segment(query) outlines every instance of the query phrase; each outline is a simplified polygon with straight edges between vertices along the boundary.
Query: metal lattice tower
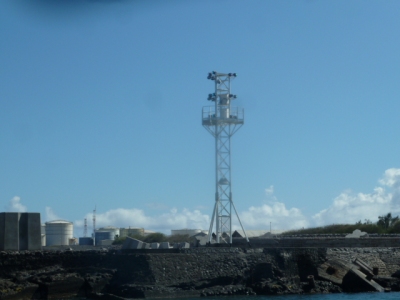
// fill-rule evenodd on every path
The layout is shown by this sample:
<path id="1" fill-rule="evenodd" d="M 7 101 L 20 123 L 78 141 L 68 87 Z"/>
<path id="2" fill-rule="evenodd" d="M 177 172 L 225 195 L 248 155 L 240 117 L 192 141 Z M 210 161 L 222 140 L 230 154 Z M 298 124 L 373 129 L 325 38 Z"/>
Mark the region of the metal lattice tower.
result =
<path id="1" fill-rule="evenodd" d="M 85 217 L 84 222 L 84 237 L 87 237 L 87 220 Z"/>
<path id="2" fill-rule="evenodd" d="M 215 204 L 208 234 L 209 242 L 211 242 L 214 223 L 216 224 L 216 242 L 219 243 L 223 242 L 227 243 L 227 238 L 229 238 L 229 243 L 232 244 L 232 207 L 237 217 L 241 227 L 244 232 L 247 242 L 249 241 L 246 233 L 241 223 L 232 199 L 231 164 L 231 153 L 230 149 L 232 136 L 244 123 L 244 110 L 237 107 L 231 107 L 231 101 L 237 97 L 231 93 L 230 85 L 232 80 L 236 77 L 236 73 L 219 73 L 214 71 L 209 73 L 207 79 L 215 81 L 215 92 L 208 95 L 208 100 L 215 102 L 214 106 L 203 107 L 202 114 L 202 124 L 211 134 L 215 139 L 215 158 L 216 162 L 215 171 L 216 181 Z"/>

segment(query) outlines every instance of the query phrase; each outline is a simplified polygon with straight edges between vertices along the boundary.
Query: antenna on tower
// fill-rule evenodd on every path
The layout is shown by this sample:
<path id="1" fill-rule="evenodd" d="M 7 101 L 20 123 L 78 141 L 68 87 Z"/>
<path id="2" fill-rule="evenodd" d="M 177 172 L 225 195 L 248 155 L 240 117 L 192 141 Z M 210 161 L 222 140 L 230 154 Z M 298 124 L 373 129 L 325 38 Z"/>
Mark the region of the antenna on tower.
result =
<path id="1" fill-rule="evenodd" d="M 85 217 L 84 222 L 84 237 L 87 237 L 87 220 Z"/>
<path id="2" fill-rule="evenodd" d="M 233 135 L 244 123 L 244 109 L 236 107 L 231 107 L 231 101 L 238 97 L 235 95 L 231 94 L 230 85 L 231 81 L 237 76 L 236 73 L 219 73 L 214 71 L 209 73 L 207 79 L 211 80 L 215 82 L 215 89 L 214 93 L 208 95 L 208 100 L 215 103 L 213 106 L 203 107 L 202 112 L 202 124 L 211 134 L 215 139 L 215 171 L 216 181 L 215 204 L 208 234 L 209 241 L 211 243 L 213 226 L 215 220 L 216 230 L 216 242 L 220 243 L 221 240 L 226 242 L 225 235 L 229 235 L 229 244 L 232 244 L 232 208 L 233 208 L 247 241 L 249 240 L 241 222 L 232 199 L 231 157 L 230 148 L 231 143 L 230 140 Z"/>
<path id="3" fill-rule="evenodd" d="M 93 237 L 95 237 L 96 223 L 96 205 L 95 208 L 93 211 L 93 220 L 92 218 L 93 222 Z"/>

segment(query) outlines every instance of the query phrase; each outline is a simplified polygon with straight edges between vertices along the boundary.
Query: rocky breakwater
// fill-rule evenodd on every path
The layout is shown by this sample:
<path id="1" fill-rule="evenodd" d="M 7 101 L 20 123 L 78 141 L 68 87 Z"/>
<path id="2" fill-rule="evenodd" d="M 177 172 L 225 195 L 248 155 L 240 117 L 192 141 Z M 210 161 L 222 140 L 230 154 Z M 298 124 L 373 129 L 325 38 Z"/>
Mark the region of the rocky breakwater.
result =
<path id="1" fill-rule="evenodd" d="M 346 291 L 379 291 L 400 290 L 400 248 L 354 248 L 350 249 L 320 248 L 263 248 L 251 249 L 210 247 L 210 248 L 185 249 L 168 252 L 133 251 L 127 252 L 117 250 L 103 251 L 46 251 L 24 252 L 0 252 L 0 299 L 59 299 L 77 296 L 93 299 L 160 298 L 176 297 L 245 294 L 288 294 L 311 293 L 330 293 Z"/>

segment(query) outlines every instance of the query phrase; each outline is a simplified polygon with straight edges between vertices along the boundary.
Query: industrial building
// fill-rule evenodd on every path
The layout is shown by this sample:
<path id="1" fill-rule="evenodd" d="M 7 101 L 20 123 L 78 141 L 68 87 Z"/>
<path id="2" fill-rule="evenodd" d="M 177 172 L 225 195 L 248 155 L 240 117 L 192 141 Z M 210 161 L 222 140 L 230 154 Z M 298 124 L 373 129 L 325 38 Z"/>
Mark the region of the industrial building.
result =
<path id="1" fill-rule="evenodd" d="M 91 237 L 80 237 L 79 240 L 79 245 L 86 246 L 90 246 L 88 245 L 93 246 L 94 244 L 94 239 Z"/>
<path id="2" fill-rule="evenodd" d="M 119 237 L 120 231 L 120 229 L 115 227 L 107 226 L 109 227 L 104 227 L 100 228 L 95 231 L 95 244 L 96 246 L 103 245 L 101 246 L 107 245 L 111 245 L 113 240 L 114 241 L 116 237 Z"/>
<path id="3" fill-rule="evenodd" d="M 14 250 L 18 251 L 23 250 L 41 250 L 41 230 L 40 213 L 28 213 L 8 212 L 0 213 L 0 250 Z"/>
<path id="4" fill-rule="evenodd" d="M 45 232 L 46 246 L 65 245 L 70 245 L 70 243 L 73 238 L 73 223 L 65 220 L 56 220 L 50 221 L 45 223 Z"/>
<path id="5" fill-rule="evenodd" d="M 120 237 L 135 236 L 139 235 L 144 237 L 146 232 L 145 232 L 144 228 L 135 227 L 123 228 L 119 228 L 110 226 L 95 229 L 94 233 L 92 237 L 79 237 L 79 245 L 87 246 L 89 245 L 104 246 L 111 245 L 116 238 Z"/>

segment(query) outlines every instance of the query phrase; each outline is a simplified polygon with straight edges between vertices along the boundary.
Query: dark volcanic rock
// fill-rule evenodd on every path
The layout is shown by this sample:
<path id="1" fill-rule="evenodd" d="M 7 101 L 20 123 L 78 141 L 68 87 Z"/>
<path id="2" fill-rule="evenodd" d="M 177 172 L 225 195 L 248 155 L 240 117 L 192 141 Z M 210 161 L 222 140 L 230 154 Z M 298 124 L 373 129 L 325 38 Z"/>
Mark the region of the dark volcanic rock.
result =
<path id="1" fill-rule="evenodd" d="M 27 282 L 14 282 L 10 280 L 0 280 L 0 299 L 20 300 L 25 299 L 40 299 L 39 285 Z"/>
<path id="2" fill-rule="evenodd" d="M 397 270 L 396 272 L 391 275 L 391 276 L 396 278 L 400 278 L 400 270 Z"/>
<path id="3" fill-rule="evenodd" d="M 306 293 L 341 293 L 342 291 L 341 287 L 332 283 L 333 282 L 315 280 L 315 286 L 311 286 L 308 282 L 307 284 L 302 283 L 302 290 Z"/>
<path id="4" fill-rule="evenodd" d="M 387 276 L 374 276 L 373 279 L 376 282 L 383 287 L 383 288 L 388 289 L 395 291 L 399 291 L 399 286 L 400 282 L 399 279 Z"/>
<path id="5" fill-rule="evenodd" d="M 370 280 L 350 273 L 351 267 L 346 267 L 340 276 L 341 280 L 330 280 L 329 276 L 321 276 L 320 269 L 326 273 L 330 266 L 335 266 L 334 261 L 342 261 L 341 265 L 351 264 L 358 257 L 369 266 L 363 270 L 372 269 L 379 270 L 379 276 L 374 276 L 373 281 L 388 289 L 399 290 L 399 278 L 389 276 L 400 269 L 400 256 L 397 251 L 384 249 L 368 252 L 364 249 L 338 249 L 333 251 L 321 248 L 297 248 L 289 249 L 267 248 L 263 249 L 215 248 L 206 248 L 188 249 L 167 253 L 156 252 L 148 253 L 108 251 L 74 251 L 0 252 L 0 299 L 57 299 L 64 297 L 80 296 L 95 299 L 106 299 L 188 297 L 235 295 L 274 294 L 331 293 L 346 291 L 365 291 L 372 290 Z"/>

